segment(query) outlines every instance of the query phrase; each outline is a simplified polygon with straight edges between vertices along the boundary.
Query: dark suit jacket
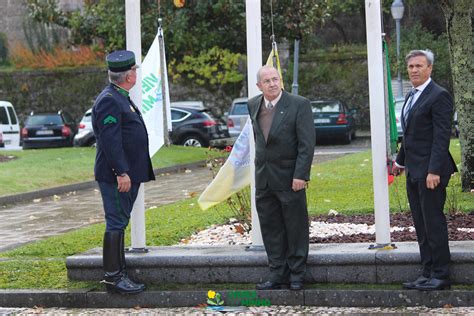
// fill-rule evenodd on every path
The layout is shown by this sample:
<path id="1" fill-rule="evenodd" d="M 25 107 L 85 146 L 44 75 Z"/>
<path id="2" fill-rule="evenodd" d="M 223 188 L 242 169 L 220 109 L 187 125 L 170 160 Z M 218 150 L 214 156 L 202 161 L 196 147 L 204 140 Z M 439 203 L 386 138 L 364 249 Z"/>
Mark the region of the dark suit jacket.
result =
<path id="1" fill-rule="evenodd" d="M 451 134 L 451 124 L 453 112 L 453 101 L 451 96 L 445 89 L 438 85 L 432 80 L 420 95 L 409 114 L 407 123 L 404 124 L 403 110 L 401 116 L 404 131 L 402 143 L 401 147 L 396 159 L 397 164 L 405 166 L 408 175 L 414 179 L 426 179 L 427 174 L 431 173 L 442 176 L 450 175 L 458 170 L 449 151 L 450 136 Z M 404 108 L 405 108 L 407 101 L 406 97 Z"/>
<path id="2" fill-rule="evenodd" d="M 133 183 L 140 183 L 155 179 L 149 154 L 148 145 L 148 134 L 143 120 L 139 111 L 131 102 L 129 98 L 121 94 L 113 85 L 108 85 L 99 95 L 96 100 L 92 110 L 92 123 L 96 140 L 97 148 L 95 166 L 94 171 L 96 180 L 106 182 L 116 182 L 116 176 L 127 173 Z"/>
<path id="3" fill-rule="evenodd" d="M 310 177 L 310 171 L 314 153 L 315 137 L 315 130 L 312 110 L 309 100 L 300 96 L 290 94 L 283 90 L 282 96 L 276 106 L 274 118 L 266 142 L 258 121 L 258 113 L 264 101 L 263 95 L 257 96 L 248 101 L 249 113 L 252 121 L 256 145 L 255 169 L 257 189 L 264 189 L 268 186 L 271 190 L 291 190 L 293 178 L 309 181 Z"/>

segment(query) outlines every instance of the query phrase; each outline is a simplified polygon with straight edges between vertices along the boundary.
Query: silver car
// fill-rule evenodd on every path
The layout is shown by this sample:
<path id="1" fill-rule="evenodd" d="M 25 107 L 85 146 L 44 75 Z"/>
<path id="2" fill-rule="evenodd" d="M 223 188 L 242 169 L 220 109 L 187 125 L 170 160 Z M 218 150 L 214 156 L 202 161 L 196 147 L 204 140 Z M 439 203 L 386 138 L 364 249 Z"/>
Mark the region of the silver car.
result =
<path id="1" fill-rule="evenodd" d="M 248 98 L 238 98 L 233 100 L 231 107 L 228 113 L 227 122 L 227 126 L 231 137 L 238 137 L 243 128 L 247 120 L 248 116 Z"/>

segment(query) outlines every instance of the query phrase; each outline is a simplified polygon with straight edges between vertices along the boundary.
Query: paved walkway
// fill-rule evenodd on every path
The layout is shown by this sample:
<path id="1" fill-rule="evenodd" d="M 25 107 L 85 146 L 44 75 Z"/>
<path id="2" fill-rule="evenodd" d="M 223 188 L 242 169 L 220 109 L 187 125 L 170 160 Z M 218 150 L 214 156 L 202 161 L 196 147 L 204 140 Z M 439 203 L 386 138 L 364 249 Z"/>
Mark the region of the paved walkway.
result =
<path id="1" fill-rule="evenodd" d="M 98 189 L 89 189 L 45 198 L 5 207 L 0 210 L 1 221 L 0 222 L 0 252 L 23 244 L 66 232 L 92 224 L 104 222 L 101 196 Z M 191 192 L 201 193 L 212 179 L 212 174 L 206 167 L 187 171 L 183 173 L 158 175 L 156 180 L 145 184 L 145 207 L 158 206 L 171 203 L 188 197 Z"/>

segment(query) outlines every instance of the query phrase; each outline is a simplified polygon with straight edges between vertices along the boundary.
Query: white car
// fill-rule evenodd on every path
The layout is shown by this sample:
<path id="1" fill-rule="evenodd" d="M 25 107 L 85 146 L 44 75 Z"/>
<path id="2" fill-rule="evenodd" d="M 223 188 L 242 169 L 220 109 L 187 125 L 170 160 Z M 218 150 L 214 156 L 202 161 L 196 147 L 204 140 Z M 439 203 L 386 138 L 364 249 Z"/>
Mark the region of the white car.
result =
<path id="1" fill-rule="evenodd" d="M 10 102 L 4 101 L 0 101 L 0 131 L 3 135 L 3 142 L 6 148 L 19 149 L 20 143 L 20 131 L 19 122 L 15 110 L 13 106 Z"/>
<path id="2" fill-rule="evenodd" d="M 91 115 L 92 109 L 88 109 L 85 113 L 79 124 L 78 131 L 74 138 L 74 146 L 95 146 L 96 142 L 91 120 Z"/>
<path id="3" fill-rule="evenodd" d="M 397 98 L 395 101 L 395 110 L 396 122 L 398 134 L 398 139 L 400 140 L 403 136 L 403 132 L 401 124 L 401 116 L 402 110 L 404 103 L 404 98 Z"/>

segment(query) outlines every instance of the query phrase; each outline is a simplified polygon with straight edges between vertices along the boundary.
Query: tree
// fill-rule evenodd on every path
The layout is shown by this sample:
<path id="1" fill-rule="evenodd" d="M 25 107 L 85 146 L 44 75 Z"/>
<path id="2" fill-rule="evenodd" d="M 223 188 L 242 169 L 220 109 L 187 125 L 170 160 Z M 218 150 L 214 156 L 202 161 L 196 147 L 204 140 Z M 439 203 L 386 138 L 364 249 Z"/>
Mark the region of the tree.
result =
<path id="1" fill-rule="evenodd" d="M 473 55 L 473 35 L 472 24 L 473 0 L 441 0 L 440 4 L 443 10 L 445 16 L 447 33 L 449 45 L 451 62 L 455 105 L 458 115 L 460 132 L 461 156 L 461 178 L 463 191 L 468 191 L 474 189 L 474 99 L 473 95 L 474 87 L 474 69 L 472 57 Z"/>

